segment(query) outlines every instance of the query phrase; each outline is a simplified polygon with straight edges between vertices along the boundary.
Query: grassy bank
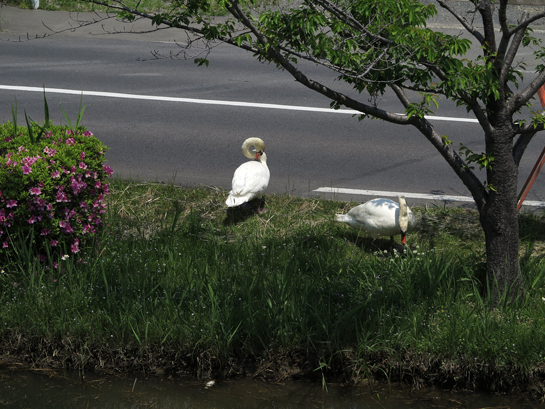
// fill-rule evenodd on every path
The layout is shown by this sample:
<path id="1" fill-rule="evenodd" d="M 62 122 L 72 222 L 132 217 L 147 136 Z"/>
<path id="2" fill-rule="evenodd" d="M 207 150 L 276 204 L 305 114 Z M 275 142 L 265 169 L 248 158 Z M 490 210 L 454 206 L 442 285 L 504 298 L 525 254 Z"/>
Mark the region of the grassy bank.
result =
<path id="1" fill-rule="evenodd" d="M 480 281 L 483 266 L 484 244 L 476 214 L 465 210 L 434 207 L 413 209 L 420 220 L 419 230 L 408 237 L 409 249 L 407 257 L 384 256 L 389 240 L 372 240 L 345 225 L 333 221 L 334 213 L 345 212 L 356 203 L 268 195 L 268 213 L 261 215 L 227 214 L 224 204 L 226 192 L 213 189 L 187 189 L 165 185 L 113 181 L 107 214 L 108 231 L 77 258 L 69 257 L 56 268 L 44 266 L 26 256 L 22 244 L 19 258 L 0 274 L 0 354 L 36 364 L 90 370 L 141 370 L 158 373 L 189 373 L 213 377 L 247 375 L 267 378 L 308 377 L 355 382 L 373 378 L 463 388 L 501 390 L 531 390 L 539 396 L 545 376 L 543 361 L 545 338 L 545 290 L 543 281 L 545 221 L 542 216 L 526 215 L 521 216 L 521 245 L 522 267 L 528 293 L 517 305 L 491 305 Z"/>

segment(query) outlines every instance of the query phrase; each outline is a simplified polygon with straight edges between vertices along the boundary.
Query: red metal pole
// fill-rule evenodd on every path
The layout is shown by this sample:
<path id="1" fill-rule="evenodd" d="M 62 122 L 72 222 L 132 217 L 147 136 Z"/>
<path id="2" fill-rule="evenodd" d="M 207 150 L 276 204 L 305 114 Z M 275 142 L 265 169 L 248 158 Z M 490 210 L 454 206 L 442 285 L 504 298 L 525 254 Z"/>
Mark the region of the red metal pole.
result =
<path id="1" fill-rule="evenodd" d="M 518 197 L 517 211 L 519 211 L 537 176 L 541 170 L 545 163 L 545 148 L 544 148 L 533 168 Z M 539 98 L 543 109 L 545 106 L 545 84 L 537 92 Z"/>
<path id="2" fill-rule="evenodd" d="M 545 148 L 544 148 L 538 159 L 535 164 L 527 180 L 518 196 L 518 200 L 517 211 L 519 211 L 537 176 L 541 170 L 545 163 Z"/>

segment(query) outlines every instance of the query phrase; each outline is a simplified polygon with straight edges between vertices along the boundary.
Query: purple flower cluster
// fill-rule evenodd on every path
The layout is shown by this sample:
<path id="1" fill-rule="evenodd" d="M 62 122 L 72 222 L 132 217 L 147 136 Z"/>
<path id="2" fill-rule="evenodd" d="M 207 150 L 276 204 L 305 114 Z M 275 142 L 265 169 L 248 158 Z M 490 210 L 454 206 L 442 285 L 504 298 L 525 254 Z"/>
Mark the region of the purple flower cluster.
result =
<path id="1" fill-rule="evenodd" d="M 102 224 L 102 216 L 105 211 L 104 197 L 109 193 L 109 185 L 103 181 L 114 172 L 109 166 L 103 165 L 105 146 L 89 132 L 75 133 L 63 127 L 53 127 L 38 144 L 30 144 L 28 138 L 21 134 L 16 137 L 11 136 L 0 139 L 0 152 L 6 152 L 0 159 L 0 248 L 10 249 L 10 241 L 16 234 L 25 236 L 29 229 L 33 229 L 37 248 L 43 250 L 45 242 L 54 247 L 64 243 L 73 254 L 79 252 L 80 243 L 85 236 L 96 233 Z M 4 129 L 0 125 L 0 135 Z"/>

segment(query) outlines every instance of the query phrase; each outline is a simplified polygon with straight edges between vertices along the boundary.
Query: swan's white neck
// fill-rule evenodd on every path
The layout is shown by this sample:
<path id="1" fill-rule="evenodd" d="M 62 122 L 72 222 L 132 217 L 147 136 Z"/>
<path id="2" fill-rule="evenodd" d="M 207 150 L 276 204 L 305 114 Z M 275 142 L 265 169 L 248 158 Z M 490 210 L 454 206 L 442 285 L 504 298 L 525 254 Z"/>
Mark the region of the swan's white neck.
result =
<path id="1" fill-rule="evenodd" d="M 399 211 L 398 222 L 401 232 L 401 243 L 404 244 L 406 243 L 406 231 L 407 233 L 409 219 L 408 210 L 405 198 L 402 196 L 398 196 L 399 204 Z"/>
<path id="2" fill-rule="evenodd" d="M 264 142 L 259 138 L 253 137 L 245 140 L 242 146 L 242 151 L 243 155 L 250 159 L 256 160 L 265 163 L 266 161 L 266 156 L 264 152 L 265 148 Z M 250 146 L 254 146 L 255 151 L 250 151 Z"/>

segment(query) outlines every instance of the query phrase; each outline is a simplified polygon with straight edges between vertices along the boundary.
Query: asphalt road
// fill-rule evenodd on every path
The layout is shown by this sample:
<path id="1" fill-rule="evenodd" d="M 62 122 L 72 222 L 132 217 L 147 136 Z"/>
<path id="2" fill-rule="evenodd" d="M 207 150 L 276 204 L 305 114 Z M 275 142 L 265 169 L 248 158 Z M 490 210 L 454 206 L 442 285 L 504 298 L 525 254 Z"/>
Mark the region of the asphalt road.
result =
<path id="1" fill-rule="evenodd" d="M 35 120 L 43 120 L 43 96 L 40 92 L 1 88 L 1 86 L 46 88 L 124 94 L 120 95 L 84 95 L 83 102 L 86 106 L 83 124 L 111 149 L 107 154 L 108 163 L 120 177 L 170 182 L 190 186 L 214 186 L 229 189 L 234 169 L 245 160 L 240 151 L 243 140 L 251 136 L 259 136 L 265 141 L 271 177 L 269 193 L 289 193 L 304 196 L 317 195 L 362 201 L 368 197 L 353 193 L 337 195 L 315 192 L 319 188 L 341 188 L 424 194 L 469 195 L 467 190 L 444 161 L 417 130 L 373 120 L 359 121 L 346 113 L 299 110 L 290 107 L 329 108 L 329 100 L 295 83 L 288 73 L 279 71 L 273 66 L 257 62 L 250 54 L 229 46 L 219 46 L 211 52 L 209 67 L 197 67 L 192 60 L 152 59 L 151 50 L 167 53 L 178 50 L 174 41 L 185 42 L 184 33 L 171 29 L 152 34 L 130 35 L 131 26 L 109 21 L 105 29 L 126 32 L 107 35 L 100 25 L 65 31 L 54 36 L 26 41 L 16 41 L 49 32 L 46 26 L 56 31 L 75 25 L 75 14 L 18 9 L 3 7 L 0 11 L 0 122 L 11 120 L 10 102 L 18 102 L 20 123 L 24 122 L 23 109 Z M 440 133 L 477 151 L 483 150 L 483 136 L 477 123 L 434 120 Z M 65 123 L 59 104 L 75 119 L 81 96 L 48 91 L 47 96 L 53 120 Z M 525 180 L 544 145 L 543 138 L 537 138 L 530 146 L 521 167 L 520 184 Z M 167 101 L 167 98 L 192 98 L 201 101 L 225 101 L 283 105 L 284 110 L 265 107 L 196 103 L 188 101 Z M 438 115 L 451 118 L 472 118 L 462 109 L 457 109 L 447 101 L 441 101 Z M 527 200 L 545 201 L 545 176 L 540 176 Z M 326 73 L 309 65 L 312 76 L 354 95 L 349 88 L 328 78 Z M 401 112 L 403 108 L 387 95 L 380 102 L 381 107 Z M 119 98 L 127 94 L 161 99 Z M 423 203 L 421 199 L 409 199 L 411 204 Z M 89 19 L 89 13 L 78 18 Z"/>

